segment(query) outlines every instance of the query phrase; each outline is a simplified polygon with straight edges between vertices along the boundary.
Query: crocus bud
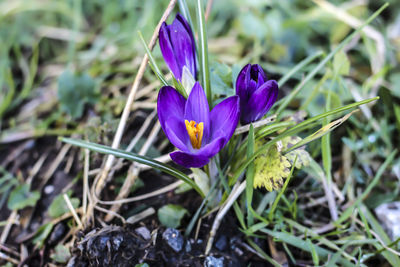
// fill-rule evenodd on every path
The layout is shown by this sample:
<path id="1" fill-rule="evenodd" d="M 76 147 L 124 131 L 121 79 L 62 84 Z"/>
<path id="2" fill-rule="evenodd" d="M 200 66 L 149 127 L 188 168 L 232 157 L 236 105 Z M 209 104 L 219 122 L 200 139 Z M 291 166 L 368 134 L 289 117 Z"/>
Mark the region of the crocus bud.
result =
<path id="1" fill-rule="evenodd" d="M 252 65 L 248 63 L 240 72 L 236 81 L 236 94 L 240 97 L 241 120 L 242 124 L 245 124 L 256 121 L 263 117 L 270 109 L 277 99 L 278 91 L 278 83 L 274 80 L 268 80 L 262 68 L 257 64 Z"/>
<path id="2" fill-rule="evenodd" d="M 182 81 L 183 67 L 187 68 L 192 76 L 196 79 L 196 63 L 195 44 L 193 34 L 189 25 L 183 16 L 178 13 L 171 25 L 167 25 L 164 21 L 160 29 L 159 36 L 159 42 L 162 54 L 167 65 L 177 80 L 181 82 Z"/>

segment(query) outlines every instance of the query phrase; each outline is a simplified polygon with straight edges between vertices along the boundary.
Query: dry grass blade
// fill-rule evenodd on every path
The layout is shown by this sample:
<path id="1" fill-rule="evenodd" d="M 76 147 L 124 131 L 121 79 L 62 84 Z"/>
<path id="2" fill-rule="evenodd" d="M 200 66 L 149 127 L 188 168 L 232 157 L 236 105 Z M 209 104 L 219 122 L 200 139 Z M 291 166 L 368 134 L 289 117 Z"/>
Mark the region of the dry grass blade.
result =
<path id="1" fill-rule="evenodd" d="M 10 215 L 7 220 L 7 222 L 4 228 L 0 237 L 0 244 L 5 244 L 6 241 L 9 233 L 13 224 L 17 221 L 18 221 L 18 215 L 17 211 L 14 210 Z"/>
<path id="2" fill-rule="evenodd" d="M 135 223 L 140 221 L 147 217 L 152 215 L 155 214 L 155 209 L 152 207 L 149 208 L 141 212 L 130 217 L 125 221 L 130 224 L 135 224 Z"/>
<path id="3" fill-rule="evenodd" d="M 83 225 L 72 204 L 67 194 L 63 194 L 64 199 L 69 209 L 78 225 L 80 229 L 83 229 Z"/>
<path id="4" fill-rule="evenodd" d="M 170 191 L 176 188 L 181 185 L 184 182 L 180 180 L 171 184 L 159 189 L 149 193 L 130 198 L 126 198 L 119 200 L 109 201 L 105 201 L 99 200 L 97 201 L 101 204 L 108 205 L 120 204 L 138 201 L 153 197 Z"/>
<path id="5" fill-rule="evenodd" d="M 217 214 L 213 224 L 210 232 L 209 237 L 205 251 L 205 255 L 208 255 L 212 247 L 213 242 L 218 229 L 220 225 L 223 218 L 230 208 L 246 187 L 246 181 L 243 181 L 239 186 L 235 186 L 230 194 L 228 198 L 221 208 Z"/>
<path id="6" fill-rule="evenodd" d="M 262 120 L 252 123 L 254 128 L 255 129 L 263 126 L 275 121 L 277 116 L 276 115 L 272 115 Z M 249 124 L 236 128 L 234 135 L 238 135 L 245 132 L 248 132 L 250 128 L 250 124 Z"/>

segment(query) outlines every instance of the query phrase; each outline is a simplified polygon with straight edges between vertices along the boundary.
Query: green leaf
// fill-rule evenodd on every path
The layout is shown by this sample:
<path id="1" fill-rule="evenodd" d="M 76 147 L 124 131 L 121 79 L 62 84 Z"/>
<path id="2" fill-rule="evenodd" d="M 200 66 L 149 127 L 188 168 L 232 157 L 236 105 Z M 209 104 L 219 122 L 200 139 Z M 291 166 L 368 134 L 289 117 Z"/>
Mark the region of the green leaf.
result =
<path id="1" fill-rule="evenodd" d="M 310 239 L 307 239 L 307 244 L 309 247 L 311 253 L 314 266 L 319 266 L 319 258 L 318 253 L 317 253 L 313 244 Z"/>
<path id="2" fill-rule="evenodd" d="M 179 185 L 174 191 L 175 194 L 182 194 L 192 189 L 191 186 L 186 183 L 183 183 Z"/>
<path id="3" fill-rule="evenodd" d="M 26 207 L 31 206 L 31 207 L 35 206 L 40 197 L 40 193 L 37 191 L 30 192 L 29 189 L 29 185 L 27 184 L 22 184 L 24 185 L 20 185 L 13 189 L 13 190 L 10 194 L 8 201 L 8 208 L 12 210 L 17 210 L 22 209 Z"/>
<path id="4" fill-rule="evenodd" d="M 218 63 L 214 63 L 211 68 L 211 83 L 213 90 L 213 94 L 223 95 L 230 96 L 235 94 L 235 92 L 231 85 L 232 79 L 232 71 L 230 67 L 225 64 Z M 236 76 L 235 79 L 236 81 Z"/>
<path id="5" fill-rule="evenodd" d="M 55 252 L 50 256 L 53 260 L 59 263 L 66 263 L 69 259 L 71 256 L 69 249 L 64 246 L 65 245 L 59 244 L 55 247 Z"/>
<path id="6" fill-rule="evenodd" d="M 188 212 L 185 208 L 184 208 L 179 205 L 169 204 L 160 208 L 157 213 L 159 221 L 166 227 L 172 228 L 176 228 L 180 226 L 181 220 Z"/>
<path id="7" fill-rule="evenodd" d="M 148 267 L 150 266 L 146 263 L 142 263 L 140 264 L 136 264 L 135 267 Z"/>
<path id="8" fill-rule="evenodd" d="M 204 194 L 205 195 L 207 195 L 210 190 L 210 180 L 208 176 L 204 171 L 199 168 L 191 168 L 191 172 L 192 171 L 195 183 L 200 187 Z"/>
<path id="9" fill-rule="evenodd" d="M 56 218 L 70 211 L 66 203 L 62 194 L 61 194 L 54 198 L 54 199 L 48 209 L 49 216 L 53 218 Z M 71 198 L 72 193 L 71 189 L 66 193 L 70 199 L 72 205 L 75 209 L 79 207 L 81 201 L 77 198 Z"/>
<path id="10" fill-rule="evenodd" d="M 44 242 L 48 236 L 51 232 L 54 226 L 55 225 L 50 222 L 45 224 L 40 227 L 39 228 L 35 234 L 35 236 L 33 240 L 32 241 L 34 244 L 40 248 L 43 246 Z"/>
<path id="11" fill-rule="evenodd" d="M 94 80 L 86 73 L 78 74 L 74 74 L 69 70 L 65 70 L 60 76 L 58 80 L 58 98 L 60 102 L 61 110 L 68 113 L 73 119 L 81 117 L 84 109 L 84 105 L 88 103 L 91 104 L 95 104 L 98 100 L 100 94 L 96 89 Z"/>
<path id="12" fill-rule="evenodd" d="M 254 163 L 250 163 L 246 171 L 246 190 L 247 214 L 247 226 L 249 227 L 254 224 L 254 220 L 252 210 L 253 190 L 255 171 Z M 250 158 L 251 156 L 254 152 L 255 141 L 253 124 L 250 124 L 247 146 L 247 158 Z"/>
<path id="13" fill-rule="evenodd" d="M 112 155 L 116 157 L 122 158 L 144 164 L 161 171 L 169 174 L 187 183 L 203 197 L 204 197 L 202 190 L 198 187 L 194 181 L 185 174 L 177 169 L 160 162 L 148 157 L 125 151 L 93 143 L 75 139 L 63 137 L 59 139 L 63 142 L 67 143 L 94 151 L 99 153 Z"/>
<path id="14" fill-rule="evenodd" d="M 335 75 L 349 75 L 350 69 L 350 62 L 346 54 L 342 50 L 335 54 L 333 61 L 333 68 Z"/>
<path id="15" fill-rule="evenodd" d="M 290 172 L 289 168 L 291 165 L 287 158 L 281 154 L 281 153 L 278 149 L 277 145 L 273 145 L 268 147 L 265 152 L 257 157 L 254 161 L 255 168 L 254 183 L 254 188 L 261 187 L 265 187 L 269 191 L 276 190 L 280 188 L 283 184 L 283 180 L 288 177 Z M 259 140 L 255 143 L 259 147 L 262 145 Z"/>

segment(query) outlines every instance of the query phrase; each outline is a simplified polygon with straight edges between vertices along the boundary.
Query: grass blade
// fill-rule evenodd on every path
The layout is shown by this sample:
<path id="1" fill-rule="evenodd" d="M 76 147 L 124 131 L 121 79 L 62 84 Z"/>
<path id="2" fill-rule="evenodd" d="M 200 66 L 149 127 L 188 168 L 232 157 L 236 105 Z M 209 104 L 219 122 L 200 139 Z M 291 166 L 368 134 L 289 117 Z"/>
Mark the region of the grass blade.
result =
<path id="1" fill-rule="evenodd" d="M 254 162 L 253 162 L 249 164 L 249 165 L 246 172 L 246 191 L 247 213 L 247 226 L 249 227 L 254 224 L 254 220 L 253 213 L 250 211 L 252 206 L 253 193 L 254 173 Z M 251 123 L 248 136 L 247 149 L 247 158 L 250 158 L 251 156 L 254 152 L 254 129 L 252 124 Z"/>
<path id="2" fill-rule="evenodd" d="M 208 62 L 208 47 L 207 42 L 206 25 L 203 6 L 203 0 L 197 0 L 196 10 L 198 22 L 199 46 L 199 62 L 201 73 L 201 78 L 202 84 L 207 96 L 207 98 L 210 108 L 212 107 L 212 98 L 210 80 L 210 76 Z"/>
<path id="3" fill-rule="evenodd" d="M 193 25 L 192 21 L 188 6 L 187 5 L 186 0 L 178 0 L 179 6 L 179 7 L 181 13 L 188 22 L 192 30 L 193 33 L 194 31 Z"/>
<path id="4" fill-rule="evenodd" d="M 122 158 L 144 164 L 161 171 L 169 174 L 183 181 L 191 186 L 195 190 L 204 198 L 204 195 L 202 191 L 195 183 L 195 182 L 182 172 L 178 170 L 163 163 L 157 161 L 151 158 L 132 153 L 117 149 L 112 149 L 111 147 L 75 139 L 62 137 L 59 139 L 63 142 L 71 144 L 79 147 L 86 148 L 92 151 L 104 154 L 112 155 L 116 157 Z"/>
<path id="5" fill-rule="evenodd" d="M 145 41 L 141 32 L 142 31 L 138 31 L 138 34 L 142 43 L 142 44 L 145 49 L 149 59 L 150 66 L 153 71 L 161 82 L 163 84 L 166 86 L 168 86 L 169 85 L 166 79 L 159 68 L 154 58 Z"/>

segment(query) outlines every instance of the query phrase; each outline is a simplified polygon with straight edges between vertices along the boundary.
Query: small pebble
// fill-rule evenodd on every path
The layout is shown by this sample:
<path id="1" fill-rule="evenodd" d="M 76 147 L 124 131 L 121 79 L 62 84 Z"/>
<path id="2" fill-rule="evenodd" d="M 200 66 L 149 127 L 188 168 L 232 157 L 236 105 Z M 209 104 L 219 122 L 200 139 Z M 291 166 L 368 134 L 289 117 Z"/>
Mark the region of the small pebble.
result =
<path id="1" fill-rule="evenodd" d="M 66 226 L 62 223 L 60 223 L 56 225 L 51 233 L 50 238 L 49 236 L 48 242 L 50 245 L 54 245 L 58 243 L 59 242 L 61 238 L 63 238 L 66 232 Z"/>
<path id="2" fill-rule="evenodd" d="M 182 250 L 183 246 L 184 240 L 181 234 L 178 230 L 171 228 L 169 228 L 165 230 L 162 237 L 167 242 L 168 246 L 172 248 L 175 252 L 179 252 Z"/>
<path id="3" fill-rule="evenodd" d="M 113 249 L 116 250 L 118 250 L 121 245 L 121 244 L 124 240 L 124 238 L 121 234 L 117 234 L 119 235 L 114 236 L 112 241 L 113 245 Z"/>
<path id="4" fill-rule="evenodd" d="M 389 203 L 385 203 L 378 206 L 375 210 L 377 217 L 382 224 L 383 228 L 385 229 L 392 240 L 394 240 L 400 237 L 400 202 L 393 202 Z"/>
<path id="5" fill-rule="evenodd" d="M 219 237 L 215 244 L 215 246 L 218 250 L 223 251 L 227 249 L 227 243 L 228 245 L 227 237 L 224 235 L 223 235 Z"/>
<path id="6" fill-rule="evenodd" d="M 186 241 L 185 250 L 188 254 L 191 250 L 191 243 L 188 241 Z"/>
<path id="7" fill-rule="evenodd" d="M 207 256 L 204 262 L 204 267 L 223 267 L 224 265 L 224 258 L 222 257 L 218 258 L 211 256 Z"/>
<path id="8" fill-rule="evenodd" d="M 145 240 L 150 240 L 151 238 L 151 234 L 149 230 L 146 227 L 142 226 L 144 227 L 140 227 L 136 229 L 135 230 L 136 233 Z"/>
<path id="9" fill-rule="evenodd" d="M 44 189 L 44 193 L 48 195 L 54 192 L 54 186 L 52 185 L 47 185 Z"/>

